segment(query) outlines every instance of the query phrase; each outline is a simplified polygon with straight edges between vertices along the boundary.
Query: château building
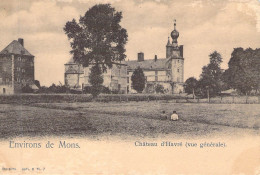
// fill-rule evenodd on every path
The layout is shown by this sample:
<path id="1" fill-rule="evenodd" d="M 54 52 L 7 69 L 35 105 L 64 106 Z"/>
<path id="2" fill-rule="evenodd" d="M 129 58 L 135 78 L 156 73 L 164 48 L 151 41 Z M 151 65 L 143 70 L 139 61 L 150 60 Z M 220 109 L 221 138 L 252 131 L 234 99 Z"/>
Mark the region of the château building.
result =
<path id="1" fill-rule="evenodd" d="M 17 40 L 12 41 L 7 47 L 5 47 L 0 53 L 0 94 L 9 94 L 20 93 L 23 87 L 27 85 L 33 87 L 31 86 L 35 86 L 34 83 L 34 56 L 27 51 L 24 47 L 24 40 L 20 38 Z"/>
<path id="2" fill-rule="evenodd" d="M 154 59 L 145 59 L 143 52 L 138 53 L 137 60 L 131 60 L 126 62 L 127 66 L 128 73 L 127 82 L 127 88 L 128 92 L 132 93 L 136 91 L 132 87 L 131 77 L 135 69 L 139 67 L 143 70 L 145 76 L 146 82 L 144 92 L 149 93 L 154 93 L 156 85 L 159 84 L 163 86 L 166 93 L 180 93 L 184 91 L 183 85 L 184 83 L 184 66 L 183 49 L 183 45 L 178 46 L 178 41 L 179 33 L 176 29 L 176 20 L 174 23 L 174 29 L 171 33 L 172 42 L 170 42 L 170 38 L 168 36 L 168 41 L 166 47 L 166 57 L 158 59 L 156 54 Z"/>
<path id="3" fill-rule="evenodd" d="M 146 81 L 145 86 L 144 93 L 155 93 L 155 87 L 159 84 L 163 86 L 165 93 L 179 93 L 184 92 L 183 83 L 184 85 L 184 66 L 183 49 L 183 45 L 178 46 L 178 41 L 179 33 L 176 29 L 176 20 L 174 23 L 174 29 L 171 33 L 172 42 L 168 36 L 168 41 L 166 47 L 166 53 L 165 58 L 159 58 L 155 55 L 154 59 L 145 59 L 144 53 L 140 52 L 135 60 L 126 61 L 121 63 L 114 63 L 112 69 L 108 69 L 106 73 L 103 74 L 104 80 L 103 85 L 107 87 L 111 90 L 116 90 L 120 91 L 124 93 L 134 93 L 136 92 L 132 87 L 131 77 L 135 69 L 139 67 L 143 70 L 145 77 Z M 75 88 L 77 87 L 82 89 L 85 86 L 90 86 L 88 79 L 90 71 L 90 67 L 86 67 L 82 68 L 72 60 L 65 64 L 65 84 L 71 88 Z"/>

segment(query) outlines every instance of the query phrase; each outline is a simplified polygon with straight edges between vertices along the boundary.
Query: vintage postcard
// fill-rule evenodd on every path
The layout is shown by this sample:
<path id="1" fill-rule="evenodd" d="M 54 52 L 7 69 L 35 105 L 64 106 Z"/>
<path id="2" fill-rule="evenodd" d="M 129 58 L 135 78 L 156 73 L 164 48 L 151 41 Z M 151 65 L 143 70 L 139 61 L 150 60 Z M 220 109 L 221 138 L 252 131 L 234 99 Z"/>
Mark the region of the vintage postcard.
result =
<path id="1" fill-rule="evenodd" d="M 254 0 L 36 0 L 0 0 L 0 7 L 0 174 L 39 174 L 54 175 L 58 174 L 93 175 L 241 175 L 260 175 L 260 0 Z"/>

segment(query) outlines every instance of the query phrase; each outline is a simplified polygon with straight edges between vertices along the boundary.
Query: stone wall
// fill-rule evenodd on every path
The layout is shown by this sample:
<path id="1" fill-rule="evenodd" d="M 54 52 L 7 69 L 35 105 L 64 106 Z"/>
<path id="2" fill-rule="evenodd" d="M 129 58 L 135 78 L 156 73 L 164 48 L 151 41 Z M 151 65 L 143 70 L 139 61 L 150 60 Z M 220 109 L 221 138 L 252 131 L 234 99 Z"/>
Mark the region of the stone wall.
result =
<path id="1" fill-rule="evenodd" d="M 14 92 L 17 93 L 21 92 L 22 87 L 26 86 L 27 85 L 33 85 L 34 83 L 34 58 L 33 56 L 19 55 L 15 55 L 14 58 L 14 65 L 13 69 L 14 73 Z"/>
<path id="2" fill-rule="evenodd" d="M 4 93 L 8 94 L 12 94 L 14 91 L 13 92 L 12 81 L 12 59 L 11 55 L 1 55 L 0 58 L 0 94 L 4 94 Z"/>

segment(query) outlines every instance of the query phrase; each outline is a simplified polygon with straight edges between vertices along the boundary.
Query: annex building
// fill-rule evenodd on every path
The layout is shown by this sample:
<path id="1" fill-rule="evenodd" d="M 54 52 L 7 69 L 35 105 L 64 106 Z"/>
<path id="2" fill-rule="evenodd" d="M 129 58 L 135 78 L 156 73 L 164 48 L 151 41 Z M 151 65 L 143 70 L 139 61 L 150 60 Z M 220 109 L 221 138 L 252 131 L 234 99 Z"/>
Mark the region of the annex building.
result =
<path id="1" fill-rule="evenodd" d="M 82 90 L 83 88 L 87 86 L 91 86 L 89 82 L 89 78 L 90 70 L 91 66 L 87 67 L 82 67 L 81 65 L 77 64 L 73 61 L 72 57 L 71 60 L 65 64 L 65 85 L 72 89 L 78 90 Z M 112 68 L 107 70 L 103 75 L 103 81 L 104 79 L 103 85 L 108 88 L 112 91 L 116 91 L 120 93 L 127 93 L 127 65 L 122 63 L 113 63 Z"/>
<path id="2" fill-rule="evenodd" d="M 14 40 L 6 47 L 0 52 L 0 94 L 9 94 L 20 93 L 22 88 L 23 87 L 27 85 L 33 87 L 31 86 L 35 86 L 34 83 L 34 56 L 27 51 L 24 47 L 24 40 L 20 38 L 18 40 Z"/>
<path id="3" fill-rule="evenodd" d="M 118 90 L 123 93 L 137 93 L 132 87 L 131 77 L 135 69 L 139 67 L 143 70 L 145 76 L 146 82 L 145 86 L 144 93 L 155 93 L 155 87 L 159 84 L 163 86 L 165 93 L 180 93 L 184 92 L 183 83 L 184 85 L 184 66 L 183 49 L 183 45 L 178 45 L 178 41 L 179 33 L 176 29 L 176 20 L 174 23 L 174 29 L 171 33 L 172 42 L 168 36 L 168 41 L 166 45 L 166 53 L 165 58 L 159 58 L 155 55 L 154 59 L 145 59 L 144 53 L 141 52 L 137 54 L 137 59 L 135 60 L 126 61 L 121 63 L 114 63 L 112 69 L 108 69 L 104 75 L 104 81 L 103 85 L 107 87 L 111 90 Z M 88 82 L 88 78 L 90 71 L 89 67 L 82 67 L 77 64 L 72 59 L 67 63 L 65 65 L 65 84 L 71 88 L 77 88 L 81 89 L 85 86 L 91 86 Z"/>

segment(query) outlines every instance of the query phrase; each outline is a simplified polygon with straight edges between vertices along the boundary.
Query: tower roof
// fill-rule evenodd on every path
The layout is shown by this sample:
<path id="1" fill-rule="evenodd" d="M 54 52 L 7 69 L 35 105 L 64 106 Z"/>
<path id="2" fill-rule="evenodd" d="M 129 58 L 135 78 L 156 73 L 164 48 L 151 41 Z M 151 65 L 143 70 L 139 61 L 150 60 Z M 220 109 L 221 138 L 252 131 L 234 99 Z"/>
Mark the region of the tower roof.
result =
<path id="1" fill-rule="evenodd" d="M 179 36 L 179 33 L 176 29 L 176 20 L 174 20 L 174 29 L 171 33 L 172 41 L 173 39 L 172 43 L 177 43 L 177 40 Z"/>
<path id="2" fill-rule="evenodd" d="M 34 56 L 28 52 L 17 40 L 13 40 L 10 44 L 1 51 L 0 54 L 4 54 L 4 55 L 8 54 L 12 54 L 21 55 Z"/>

